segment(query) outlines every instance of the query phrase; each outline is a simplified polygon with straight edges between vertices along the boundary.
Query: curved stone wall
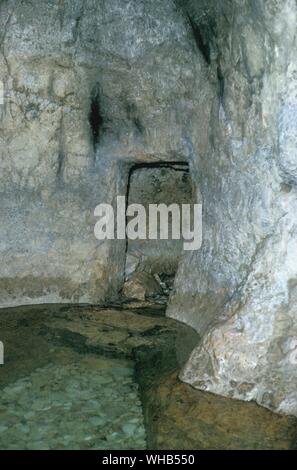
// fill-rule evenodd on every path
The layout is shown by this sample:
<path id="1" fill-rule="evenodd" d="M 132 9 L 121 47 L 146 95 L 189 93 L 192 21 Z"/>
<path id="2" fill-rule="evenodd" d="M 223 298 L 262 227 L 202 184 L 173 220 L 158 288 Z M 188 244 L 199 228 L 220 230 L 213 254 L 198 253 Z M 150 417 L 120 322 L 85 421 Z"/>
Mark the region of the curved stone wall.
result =
<path id="1" fill-rule="evenodd" d="M 203 202 L 203 245 L 200 251 L 185 254 L 180 264 L 167 314 L 194 327 L 202 338 L 179 377 L 197 388 L 244 400 L 253 400 L 275 411 L 297 415 L 296 371 L 297 353 L 296 288 L 297 273 L 296 178 L 296 2 L 292 0 L 229 0 L 224 2 L 197 0 L 176 1 L 68 0 L 45 0 L 22 3 L 6 0 L 0 4 L 0 79 L 4 84 L 4 103 L 1 107 L 0 136 L 1 250 L 0 297 L 2 306 L 48 302 L 81 302 L 97 303 L 116 299 L 123 283 L 125 260 L 125 243 L 98 242 L 93 235 L 95 206 L 101 202 L 113 202 L 117 195 L 126 193 L 129 170 L 138 162 L 184 161 L 189 164 L 192 178 L 199 189 L 197 200 Z"/>

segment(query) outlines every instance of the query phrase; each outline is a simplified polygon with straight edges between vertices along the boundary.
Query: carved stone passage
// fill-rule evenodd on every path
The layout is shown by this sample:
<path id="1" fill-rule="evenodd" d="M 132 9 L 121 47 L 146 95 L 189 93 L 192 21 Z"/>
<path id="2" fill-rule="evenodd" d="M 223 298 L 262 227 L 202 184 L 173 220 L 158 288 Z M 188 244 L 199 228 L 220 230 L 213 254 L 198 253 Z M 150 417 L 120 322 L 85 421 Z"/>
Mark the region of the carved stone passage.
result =
<path id="1" fill-rule="evenodd" d="M 252 400 L 274 411 L 297 416 L 297 209 L 296 36 L 296 0 L 229 0 L 160 0 L 104 1 L 82 0 L 17 2 L 8 0 L 0 3 L 0 83 L 4 85 L 0 98 L 0 306 L 40 303 L 103 303 L 117 300 L 124 286 L 126 260 L 126 240 L 96 240 L 94 209 L 100 203 L 114 203 L 117 196 L 127 194 L 130 170 L 134 165 L 186 162 L 195 188 L 195 199 L 203 204 L 203 243 L 200 251 L 183 253 L 176 267 L 175 287 L 169 301 L 167 315 L 194 327 L 202 338 L 180 374 L 181 379 L 199 389 L 242 400 Z"/>

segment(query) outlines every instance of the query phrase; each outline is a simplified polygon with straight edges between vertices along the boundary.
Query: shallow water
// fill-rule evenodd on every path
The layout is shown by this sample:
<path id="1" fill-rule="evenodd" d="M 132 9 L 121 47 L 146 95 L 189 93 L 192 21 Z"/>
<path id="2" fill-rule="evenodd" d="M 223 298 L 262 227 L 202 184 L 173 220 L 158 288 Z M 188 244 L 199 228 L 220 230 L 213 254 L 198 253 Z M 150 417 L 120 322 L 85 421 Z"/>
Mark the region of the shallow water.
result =
<path id="1" fill-rule="evenodd" d="M 173 320 L 160 316 L 160 309 L 155 306 L 135 308 L 80 306 L 62 304 L 19 307 L 0 310 L 0 339 L 4 346 L 4 365 L 0 365 L 0 449 L 100 449 L 105 450 L 146 449 L 296 449 L 296 418 L 277 415 L 253 403 L 242 402 L 196 390 L 178 380 L 178 372 L 199 340 L 196 333 L 188 327 Z"/>
<path id="2" fill-rule="evenodd" d="M 133 378 L 133 362 L 100 357 L 89 354 L 77 355 L 68 351 L 54 349 L 49 359 L 49 363 L 32 371 L 28 375 L 8 383 L 0 392 L 0 449 L 144 449 L 146 445 L 142 409 L 140 401 L 138 387 Z"/>

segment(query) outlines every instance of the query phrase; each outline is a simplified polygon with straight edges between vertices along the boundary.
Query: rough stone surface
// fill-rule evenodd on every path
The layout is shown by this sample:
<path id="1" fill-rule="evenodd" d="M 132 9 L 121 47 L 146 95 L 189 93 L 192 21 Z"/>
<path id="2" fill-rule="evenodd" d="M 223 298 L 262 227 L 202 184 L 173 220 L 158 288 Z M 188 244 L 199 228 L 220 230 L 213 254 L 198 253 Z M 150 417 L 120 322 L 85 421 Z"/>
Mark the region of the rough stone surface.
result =
<path id="1" fill-rule="evenodd" d="M 218 81 L 216 98 L 208 103 L 212 117 L 205 135 L 209 142 L 203 147 L 189 144 L 188 148 L 194 159 L 195 177 L 202 195 L 204 207 L 204 241 L 200 252 L 185 255 L 180 265 L 175 284 L 175 292 L 167 314 L 193 325 L 203 337 L 180 376 L 183 380 L 200 389 L 244 400 L 255 400 L 260 404 L 279 412 L 297 415 L 296 324 L 297 235 L 296 216 L 296 90 L 296 1 L 234 1 L 225 2 L 205 2 L 185 1 L 183 5 L 210 47 L 210 67 L 217 67 Z"/>
<path id="2" fill-rule="evenodd" d="M 43 302 L 99 302 L 115 299 L 123 286 L 126 242 L 98 242 L 94 237 L 94 207 L 101 202 L 114 202 L 116 195 L 126 195 L 130 168 L 138 162 L 187 161 L 197 190 L 197 202 L 203 201 L 204 242 L 201 251 L 185 254 L 179 265 L 175 286 L 167 314 L 195 327 L 202 339 L 179 377 L 197 388 L 243 400 L 251 400 L 278 412 L 297 415 L 297 329 L 296 312 L 297 258 L 296 73 L 296 0 L 229 0 L 222 2 L 214 0 L 134 0 L 130 1 L 52 0 L 24 2 L 5 0 L 0 3 L 0 80 L 4 81 L 5 99 L 1 110 L 0 133 L 1 255 L 0 288 L 1 306 Z"/>
<path id="3" fill-rule="evenodd" d="M 125 282 L 123 290 L 123 294 L 126 299 L 130 300 L 134 299 L 142 301 L 155 297 L 161 294 L 162 290 L 160 286 L 157 282 L 152 275 L 145 272 L 136 272 L 129 280 Z"/>
<path id="4" fill-rule="evenodd" d="M 148 426 L 148 448 L 167 450 L 266 450 L 291 450 L 297 448 L 297 434 L 296 419 L 277 415 L 253 403 L 245 403 L 227 398 L 196 390 L 178 380 L 176 372 L 162 378 L 160 383 L 150 388 L 146 394 L 147 402 L 145 409 Z"/>
<path id="5" fill-rule="evenodd" d="M 4 387 L 1 391 L 1 404 L 0 449 L 9 450 L 17 449 L 42 450 L 56 449 L 61 450 L 69 449 L 73 450 L 124 449 L 146 449 L 146 443 L 142 409 L 137 384 L 133 377 L 134 373 L 133 364 L 119 360 L 100 358 L 89 355 L 80 356 L 56 347 L 55 354 L 51 354 L 51 363 Z"/>
<path id="6" fill-rule="evenodd" d="M 285 449 L 297 448 L 297 418 L 277 415 L 255 404 L 236 401 L 196 390 L 177 379 L 177 371 L 186 361 L 190 351 L 197 342 L 197 334 L 189 327 L 175 321 L 125 309 L 101 309 L 97 307 L 65 305 L 46 305 L 42 306 L 29 306 L 3 310 L 0 317 L 1 336 L 5 344 L 5 362 L 0 371 L 0 406 L 1 414 L 0 437 L 0 448 L 69 449 L 184 449 Z M 146 446 L 144 442 L 143 423 L 146 429 Z M 139 397 L 142 403 L 143 415 L 140 408 Z"/>
<path id="7" fill-rule="evenodd" d="M 0 80 L 4 82 L 5 100 L 1 110 L 0 133 L 1 252 L 0 293 L 2 306 L 51 302 L 99 302 L 116 298 L 123 282 L 125 259 L 125 242 L 100 242 L 95 239 L 93 231 L 96 220 L 94 210 L 98 203 L 112 203 L 117 195 L 126 195 L 129 170 L 136 162 L 185 161 L 180 139 L 192 128 L 192 116 L 199 113 L 198 93 L 207 74 L 206 68 L 198 55 L 190 27 L 172 1 L 139 1 L 47 0 L 22 3 L 14 0 L 5 0 L 0 4 Z"/>
<path id="8" fill-rule="evenodd" d="M 161 373 L 172 371 L 184 364 L 189 353 L 197 341 L 197 333 L 189 327 L 167 318 L 161 318 L 139 310 L 137 314 L 130 310 L 101 308 L 88 306 L 63 305 L 28 306 L 2 310 L 0 318 L 1 338 L 5 345 L 5 361 L 0 370 L 0 408 L 1 414 L 0 449 L 141 449 L 146 448 L 140 384 L 144 371 L 150 376 L 155 368 Z"/>

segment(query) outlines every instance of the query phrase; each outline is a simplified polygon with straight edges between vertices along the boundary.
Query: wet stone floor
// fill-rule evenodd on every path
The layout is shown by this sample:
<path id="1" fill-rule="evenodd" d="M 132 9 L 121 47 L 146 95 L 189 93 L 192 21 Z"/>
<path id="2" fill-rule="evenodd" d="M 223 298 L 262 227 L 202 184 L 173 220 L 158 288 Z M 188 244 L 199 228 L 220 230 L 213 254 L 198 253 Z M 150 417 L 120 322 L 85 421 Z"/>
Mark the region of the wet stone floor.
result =
<path id="1" fill-rule="evenodd" d="M 0 310 L 0 340 L 4 346 L 4 365 L 0 365 L 0 450 L 20 449 L 76 449 L 121 450 L 146 449 L 148 440 L 148 433 L 144 423 L 143 382 L 143 373 L 150 378 L 156 367 L 156 357 L 165 357 L 170 366 L 175 354 L 175 341 L 180 331 L 182 335 L 189 329 L 163 317 L 159 308 L 148 309 L 134 311 L 116 307 L 72 306 L 62 304 L 18 307 Z M 144 359 L 145 367 L 140 365 Z"/>
<path id="2" fill-rule="evenodd" d="M 91 354 L 78 355 L 68 350 L 54 348 L 50 350 L 49 363 L 32 371 L 28 375 L 9 383 L 0 390 L 0 449 L 31 449 L 35 450 L 58 449 L 145 449 L 146 445 L 142 409 L 140 401 L 138 387 L 133 378 L 134 373 L 133 362 L 129 361 L 99 357 Z"/>
<path id="3" fill-rule="evenodd" d="M 133 314 L 98 309 L 57 307 L 28 307 L 2 310 L 0 318 L 0 339 L 4 345 L 4 365 L 0 365 L 0 450 L 23 449 L 76 449 L 129 450 L 146 448 L 146 437 L 139 386 L 135 378 L 135 364 L 131 352 L 138 337 L 139 322 Z M 128 319 L 135 327 L 131 334 L 125 330 Z M 127 345 L 127 339 L 131 338 L 132 343 Z M 141 342 L 147 340 L 139 336 Z"/>
<path id="4" fill-rule="evenodd" d="M 0 365 L 0 450 L 21 449 L 119 450 L 150 449 L 168 450 L 221 449 L 297 449 L 297 421 L 294 417 L 278 415 L 253 403 L 249 403 L 222 397 L 196 390 L 178 380 L 178 373 L 198 341 L 197 333 L 189 327 L 164 316 L 164 310 L 156 305 L 95 306 L 51 305 L 27 306 L 0 310 L 0 340 L 4 346 L 4 365 Z"/>

